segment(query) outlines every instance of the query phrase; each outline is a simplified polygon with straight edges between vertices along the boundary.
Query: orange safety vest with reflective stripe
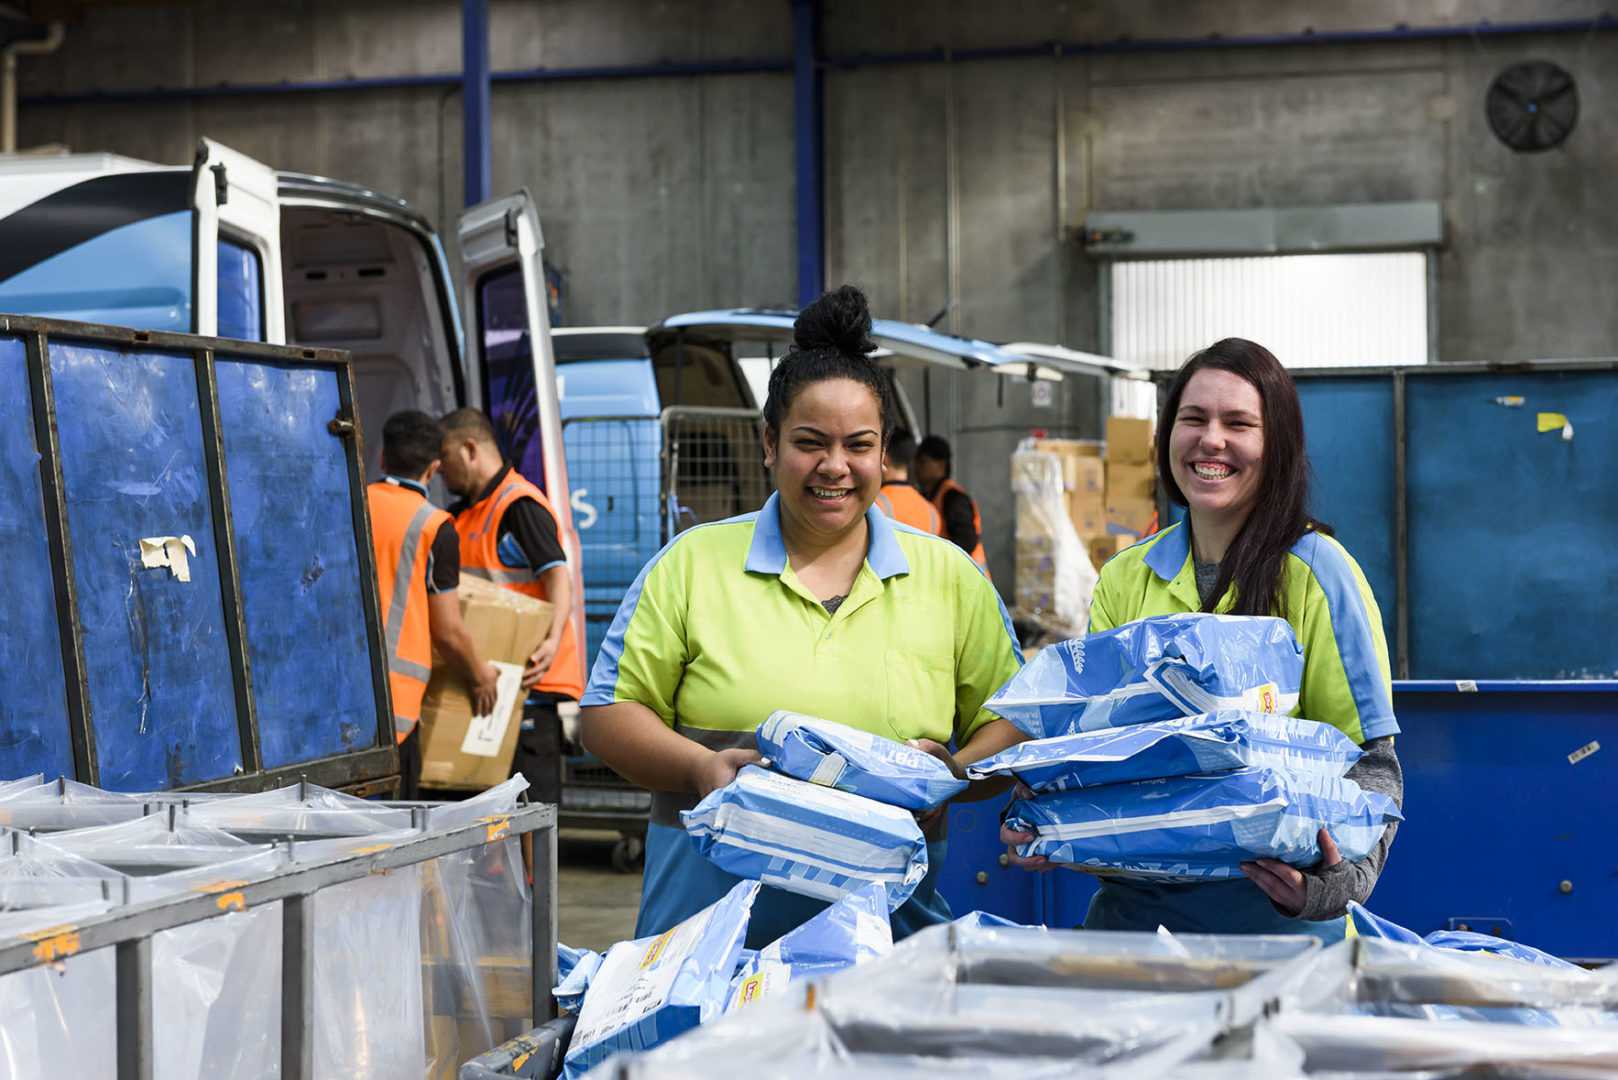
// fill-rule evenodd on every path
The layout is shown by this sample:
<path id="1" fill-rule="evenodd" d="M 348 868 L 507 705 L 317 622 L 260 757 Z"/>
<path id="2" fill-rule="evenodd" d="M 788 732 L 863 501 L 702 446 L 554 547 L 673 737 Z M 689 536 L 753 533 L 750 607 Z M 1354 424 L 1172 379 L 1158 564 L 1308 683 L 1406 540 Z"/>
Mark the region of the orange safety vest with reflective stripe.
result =
<path id="1" fill-rule="evenodd" d="M 942 520 L 939 512 L 919 491 L 907 482 L 897 481 L 883 484 L 875 502 L 881 511 L 894 520 L 933 535 L 942 535 Z"/>
<path id="2" fill-rule="evenodd" d="M 978 537 L 975 547 L 969 554 L 985 575 L 990 576 L 986 555 L 982 541 L 983 532 L 980 512 L 976 501 L 968 496 L 972 510 L 974 525 Z M 931 501 L 942 519 L 944 511 L 944 499 L 949 492 L 954 491 L 966 494 L 963 488 L 951 478 L 945 478 L 940 484 L 935 492 Z"/>
<path id="3" fill-rule="evenodd" d="M 451 516 L 416 491 L 399 484 L 380 482 L 368 485 L 367 492 L 379 589 L 378 597 L 384 624 L 396 740 L 402 742 L 419 721 L 422 702 L 433 665 L 426 574 L 433 539 Z"/>
<path id="4" fill-rule="evenodd" d="M 455 526 L 461 538 L 462 573 L 489 581 L 527 596 L 549 601 L 539 576 L 529 568 L 511 568 L 502 563 L 498 556 L 499 526 L 506 509 L 521 497 L 532 498 L 555 518 L 554 510 L 543 492 L 512 468 L 497 489 L 485 498 L 462 511 L 455 519 Z M 566 619 L 554 661 L 534 690 L 561 695 L 577 700 L 583 695 L 585 680 L 582 649 L 578 640 L 576 621 L 557 611 L 554 617 Z"/>

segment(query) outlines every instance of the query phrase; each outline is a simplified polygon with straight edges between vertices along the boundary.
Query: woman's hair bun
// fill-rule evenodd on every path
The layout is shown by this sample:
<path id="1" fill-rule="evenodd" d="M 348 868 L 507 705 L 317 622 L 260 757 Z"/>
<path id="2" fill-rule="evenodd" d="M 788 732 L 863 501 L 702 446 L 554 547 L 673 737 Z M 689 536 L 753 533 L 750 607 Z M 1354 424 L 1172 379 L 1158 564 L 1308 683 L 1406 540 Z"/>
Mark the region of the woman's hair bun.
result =
<path id="1" fill-rule="evenodd" d="M 805 351 L 831 350 L 846 356 L 864 356 L 877 347 L 870 337 L 872 322 L 867 298 L 859 288 L 847 284 L 825 293 L 800 312 L 794 324 L 794 339 L 796 348 Z"/>

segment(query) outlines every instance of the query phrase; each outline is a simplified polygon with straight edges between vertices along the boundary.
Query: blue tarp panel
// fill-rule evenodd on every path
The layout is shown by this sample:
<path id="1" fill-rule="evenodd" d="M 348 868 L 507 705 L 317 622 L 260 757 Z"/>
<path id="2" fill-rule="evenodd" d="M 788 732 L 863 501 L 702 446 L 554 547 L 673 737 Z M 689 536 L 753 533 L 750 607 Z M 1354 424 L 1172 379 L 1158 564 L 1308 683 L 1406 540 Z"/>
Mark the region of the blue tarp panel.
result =
<path id="1" fill-rule="evenodd" d="M 243 762 L 219 581 L 219 568 L 193 361 L 189 356 L 53 342 L 50 355 L 92 720 L 103 788 L 118 791 L 148 790 L 229 777 Z M 186 582 L 166 567 L 143 568 L 140 539 L 190 536 L 195 547 Z"/>
<path id="2" fill-rule="evenodd" d="M 1618 371 L 1573 373 L 1469 374 L 1410 378 L 1407 384 L 1411 675 L 1425 679 L 1612 678 L 1618 674 L 1618 612 L 1609 593 L 1618 576 L 1618 546 L 1612 542 L 1618 519 L 1618 491 L 1611 474 L 1618 455 Z M 1572 424 L 1573 439 L 1564 440 L 1559 429 L 1540 433 L 1535 418 L 1541 412 L 1563 413 Z M 1520 407 L 1502 406 L 1495 399 L 1512 395 L 1526 399 Z"/>
<path id="3" fill-rule="evenodd" d="M 18 777 L 41 771 L 48 777 L 75 775 L 67 716 L 54 587 L 44 524 L 38 456 L 24 344 L 21 340 L 0 338 L 0 503 L 9 511 L 0 517 L 0 558 L 7 570 L 6 602 L 0 606 L 0 666 L 8 687 L 0 696 L 0 777 Z"/>
<path id="4" fill-rule="evenodd" d="M 352 520 L 351 483 L 343 441 L 328 432 L 327 423 L 339 413 L 338 373 L 328 369 L 288 368 L 219 356 L 215 364 L 240 583 L 263 765 L 273 768 L 377 745 L 379 736 L 365 620 L 359 590 L 360 570 Z"/>
<path id="5" fill-rule="evenodd" d="M 1396 609 L 1395 434 L 1392 379 L 1385 375 L 1365 377 L 1298 378 L 1314 484 L 1312 503 L 1315 513 L 1328 524 L 1363 569 L 1381 610 L 1390 656 L 1396 665 Z"/>

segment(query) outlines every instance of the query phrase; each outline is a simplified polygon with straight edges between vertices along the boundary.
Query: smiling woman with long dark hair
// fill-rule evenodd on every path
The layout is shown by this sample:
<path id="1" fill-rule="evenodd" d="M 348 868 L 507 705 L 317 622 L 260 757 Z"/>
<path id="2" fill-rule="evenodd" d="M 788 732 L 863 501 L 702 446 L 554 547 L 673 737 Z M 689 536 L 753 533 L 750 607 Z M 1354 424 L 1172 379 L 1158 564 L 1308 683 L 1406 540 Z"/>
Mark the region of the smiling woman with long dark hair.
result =
<path id="1" fill-rule="evenodd" d="M 1244 338 L 1226 338 L 1193 355 L 1178 373 L 1165 398 L 1157 454 L 1158 478 L 1170 500 L 1187 509 L 1187 518 L 1119 554 L 1104 566 L 1093 599 L 1090 630 L 1098 632 L 1144 617 L 1198 611 L 1283 617 L 1305 648 L 1299 715 L 1338 727 L 1366 752 L 1348 776 L 1402 802 L 1402 777 L 1392 741 L 1399 728 L 1392 711 L 1389 659 L 1380 613 L 1367 581 L 1354 559 L 1309 512 L 1309 474 L 1302 413 L 1294 381 L 1268 349 Z M 1331 941 L 1344 937 L 1346 902 L 1369 898 L 1397 829 L 1390 823 L 1378 848 L 1359 862 L 1344 862 L 1324 829 L 1319 836 L 1323 857 L 1319 865 L 1302 870 L 1268 859 L 1242 865 L 1246 880 L 1187 884 L 1104 879 L 1086 918 L 1086 928 L 1216 932 L 1311 933 Z M 1025 834 L 1004 833 L 1007 843 L 1023 842 Z"/>

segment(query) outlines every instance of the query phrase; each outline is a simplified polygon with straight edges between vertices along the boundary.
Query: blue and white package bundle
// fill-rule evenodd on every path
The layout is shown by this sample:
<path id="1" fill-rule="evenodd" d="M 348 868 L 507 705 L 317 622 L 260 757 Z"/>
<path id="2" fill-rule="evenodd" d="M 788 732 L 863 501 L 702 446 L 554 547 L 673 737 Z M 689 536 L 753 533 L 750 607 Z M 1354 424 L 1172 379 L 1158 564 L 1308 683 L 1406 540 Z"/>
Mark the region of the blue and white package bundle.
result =
<path id="1" fill-rule="evenodd" d="M 575 949 L 559 942 L 557 949 L 559 982 L 552 992 L 559 1010 L 566 1013 L 578 1013 L 591 981 L 604 959 L 601 954 L 587 949 Z"/>
<path id="2" fill-rule="evenodd" d="M 1009 774 L 1035 793 L 1055 792 L 1133 781 L 1260 767 L 1342 778 L 1364 753 L 1351 739 L 1330 725 L 1278 714 L 1226 710 L 1220 712 L 1026 741 L 967 767 L 968 776 L 975 780 Z"/>
<path id="3" fill-rule="evenodd" d="M 1231 709 L 1286 714 L 1296 710 L 1303 666 L 1302 650 L 1290 626 L 1280 618 L 1195 613 L 1152 617 L 1044 648 L 986 702 L 986 707 L 1035 739 Z"/>
<path id="4" fill-rule="evenodd" d="M 778 709 L 756 731 L 757 748 L 775 770 L 789 776 L 912 810 L 927 810 L 966 790 L 967 782 L 956 778 L 944 763 L 932 755 L 901 742 L 838 723 Z"/>
<path id="5" fill-rule="evenodd" d="M 619 1050 L 648 1050 L 721 1014 L 742 945 L 759 884 L 750 881 L 737 884 L 725 897 L 661 935 L 615 944 L 591 976 L 564 1064 L 564 1077 L 573 1080 Z"/>
<path id="6" fill-rule="evenodd" d="M 1018 847 L 1023 856 L 1039 856 L 1084 870 L 1164 880 L 1196 881 L 1239 878 L 1241 862 L 1270 857 L 1297 866 L 1313 866 L 1321 857 L 1316 833 L 1326 827 L 1346 861 L 1362 860 L 1375 848 L 1388 822 L 1403 820 L 1394 802 L 1382 793 L 1364 791 L 1352 780 L 1249 767 L 1218 775 L 1198 775 L 1117 784 L 1053 793 L 1011 802 L 1005 823 L 1015 830 L 1035 833 L 1035 840 Z"/>
<path id="7" fill-rule="evenodd" d="M 928 871 L 927 843 L 910 811 L 749 766 L 743 768 L 732 783 L 709 794 L 693 809 L 680 814 L 686 830 L 701 854 L 726 872 L 795 893 L 833 902 L 871 882 L 885 885 L 890 911 L 903 905 Z"/>
<path id="8" fill-rule="evenodd" d="M 1584 970 L 1577 965 L 1531 946 L 1493 936 L 1470 931 L 1446 930 L 1433 931 L 1424 938 L 1402 926 L 1375 914 L 1356 901 L 1349 901 L 1348 912 L 1358 936 L 1396 941 L 1412 945 L 1423 945 L 1460 952 L 1481 952 L 1512 959 L 1537 966 L 1574 971 Z"/>
<path id="9" fill-rule="evenodd" d="M 847 895 L 794 930 L 743 960 L 731 982 L 726 1008 L 727 1013 L 778 995 L 794 981 L 831 974 L 887 954 L 892 949 L 893 941 L 885 886 L 873 882 Z"/>

